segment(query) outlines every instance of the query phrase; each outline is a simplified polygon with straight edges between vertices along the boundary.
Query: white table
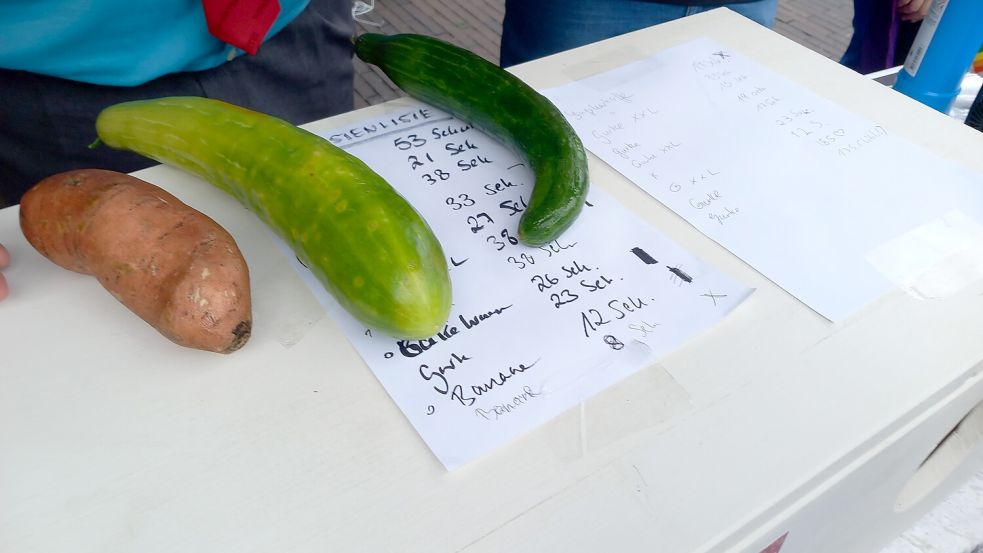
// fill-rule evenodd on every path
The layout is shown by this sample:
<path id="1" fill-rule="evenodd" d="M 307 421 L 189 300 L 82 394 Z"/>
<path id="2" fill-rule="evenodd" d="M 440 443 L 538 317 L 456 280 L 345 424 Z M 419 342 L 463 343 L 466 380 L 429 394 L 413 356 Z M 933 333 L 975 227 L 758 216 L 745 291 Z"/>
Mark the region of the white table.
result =
<path id="1" fill-rule="evenodd" d="M 324 314 L 257 219 L 220 192 L 176 170 L 158 166 L 140 173 L 216 219 L 235 236 L 251 268 L 255 322 L 253 338 L 243 350 L 226 357 L 175 347 L 124 310 L 92 279 L 59 269 L 30 249 L 19 233 L 16 208 L 0 211 L 0 240 L 12 251 L 11 294 L 0 310 L 0 552 L 256 552 L 372 551 L 425 552 L 660 551 L 667 552 L 760 551 L 787 533 L 782 552 L 832 551 L 839 553 L 876 551 L 983 465 L 979 408 L 907 488 L 908 479 L 941 439 L 983 398 L 983 281 L 944 301 L 918 301 L 898 290 L 839 324 L 824 320 L 603 164 L 592 158 L 592 181 L 691 251 L 758 291 L 722 323 L 659 362 L 477 462 L 450 473 L 440 466 L 330 318 Z M 898 134 L 977 170 L 983 170 L 983 136 L 723 9 L 562 54 L 514 70 L 536 87 L 555 86 L 703 35 L 713 37 Z M 399 101 L 312 124 L 323 130 L 399 107 Z M 896 513 L 898 497 L 911 507 Z"/>

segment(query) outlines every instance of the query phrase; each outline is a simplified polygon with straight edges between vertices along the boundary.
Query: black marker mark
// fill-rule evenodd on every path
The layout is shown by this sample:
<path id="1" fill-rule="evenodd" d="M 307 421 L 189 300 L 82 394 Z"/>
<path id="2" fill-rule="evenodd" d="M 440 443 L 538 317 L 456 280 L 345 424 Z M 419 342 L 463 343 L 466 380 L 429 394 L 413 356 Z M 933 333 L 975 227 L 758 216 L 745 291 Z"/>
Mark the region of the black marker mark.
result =
<path id="1" fill-rule="evenodd" d="M 462 265 L 466 262 L 467 262 L 469 258 L 464 258 L 466 259 L 459 261 L 461 262 L 455 261 L 453 257 L 450 257 L 450 260 L 453 266 L 458 266 Z"/>
<path id="2" fill-rule="evenodd" d="M 668 267 L 669 271 L 674 275 L 683 281 L 687 283 L 692 283 L 693 280 L 691 276 L 690 276 L 682 270 L 678 268 L 674 267 Z"/>
<path id="3" fill-rule="evenodd" d="M 712 55 L 717 56 L 721 59 L 725 59 L 730 57 L 732 56 L 728 53 L 723 51 L 717 51 L 712 54 Z"/>
<path id="4" fill-rule="evenodd" d="M 611 335 L 605 335 L 602 340 L 613 349 L 616 350 L 620 350 L 624 348 L 624 344 L 619 340 L 615 337 Z"/>
<path id="5" fill-rule="evenodd" d="M 364 334 L 369 337 L 372 337 L 372 334 L 371 329 L 366 329 L 365 333 Z"/>
<path id="6" fill-rule="evenodd" d="M 525 166 L 525 163 L 518 163 L 507 167 L 507 170 L 510 170 L 517 167 Z"/>
<path id="7" fill-rule="evenodd" d="M 659 263 L 640 247 L 631 248 L 631 252 L 637 256 L 640 260 L 646 264 L 655 264 Z"/>

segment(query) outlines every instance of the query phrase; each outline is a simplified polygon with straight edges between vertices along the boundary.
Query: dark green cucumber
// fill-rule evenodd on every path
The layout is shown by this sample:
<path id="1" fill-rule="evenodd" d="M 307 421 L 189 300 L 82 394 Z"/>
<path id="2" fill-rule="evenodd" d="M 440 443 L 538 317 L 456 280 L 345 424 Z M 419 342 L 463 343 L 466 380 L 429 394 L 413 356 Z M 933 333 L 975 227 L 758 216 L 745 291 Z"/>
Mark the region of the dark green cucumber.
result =
<path id="1" fill-rule="evenodd" d="M 526 158 L 535 176 L 534 187 L 518 227 L 518 238 L 528 245 L 542 245 L 554 239 L 573 223 L 583 206 L 588 189 L 588 170 L 585 151 L 579 138 L 562 114 L 550 101 L 512 74 L 469 51 L 434 38 L 415 34 L 385 35 L 366 33 L 356 38 L 355 53 L 363 61 L 376 65 L 399 87 L 409 95 L 450 113 L 500 140 Z"/>
<path id="2" fill-rule="evenodd" d="M 283 238 L 343 307 L 364 323 L 402 338 L 426 338 L 436 333 L 448 319 L 451 302 L 451 287 L 445 257 L 439 243 L 424 220 L 385 180 L 359 160 L 316 135 L 273 117 L 215 100 L 192 97 L 177 97 L 117 104 L 102 111 L 96 122 L 99 139 L 110 147 L 129 150 L 197 174 L 237 198 Z"/>

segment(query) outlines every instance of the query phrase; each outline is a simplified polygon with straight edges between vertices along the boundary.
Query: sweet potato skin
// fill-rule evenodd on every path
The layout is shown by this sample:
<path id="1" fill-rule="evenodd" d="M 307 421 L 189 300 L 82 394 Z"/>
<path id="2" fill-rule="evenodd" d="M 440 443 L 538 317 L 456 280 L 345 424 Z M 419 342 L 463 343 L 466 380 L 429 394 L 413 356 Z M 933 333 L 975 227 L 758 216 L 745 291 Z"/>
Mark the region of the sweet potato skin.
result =
<path id="1" fill-rule="evenodd" d="M 61 173 L 42 179 L 21 198 L 20 225 L 26 238 L 42 255 L 66 269 L 93 276 L 124 305 L 172 341 L 183 346 L 228 354 L 244 345 L 251 333 L 251 301 L 248 268 L 232 236 L 214 221 L 157 186 L 127 174 L 97 169 L 85 169 Z"/>

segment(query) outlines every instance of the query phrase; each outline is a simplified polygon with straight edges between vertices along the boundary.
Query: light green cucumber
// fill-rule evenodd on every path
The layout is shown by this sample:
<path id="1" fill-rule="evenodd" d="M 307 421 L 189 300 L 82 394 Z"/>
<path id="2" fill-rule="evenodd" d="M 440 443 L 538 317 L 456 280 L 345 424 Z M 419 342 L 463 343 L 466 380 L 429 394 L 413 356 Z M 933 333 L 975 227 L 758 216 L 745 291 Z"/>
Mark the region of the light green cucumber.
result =
<path id="1" fill-rule="evenodd" d="M 361 161 L 314 134 L 279 119 L 216 100 L 194 97 L 171 97 L 113 105 L 99 115 L 96 124 L 99 140 L 113 148 L 129 150 L 191 172 L 231 194 L 279 234 L 342 306 L 363 323 L 397 337 L 419 339 L 434 335 L 447 321 L 451 304 L 451 289 L 446 260 L 440 244 L 422 217 L 381 177 Z"/>

